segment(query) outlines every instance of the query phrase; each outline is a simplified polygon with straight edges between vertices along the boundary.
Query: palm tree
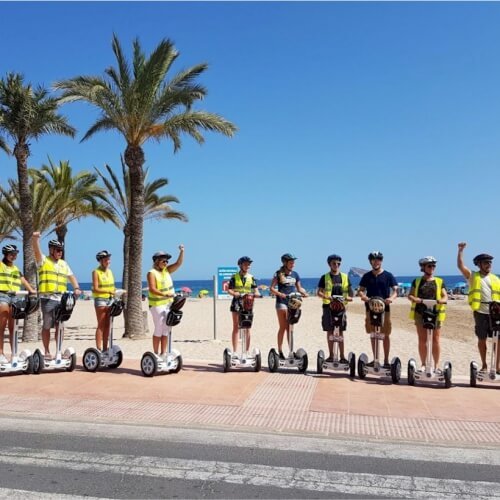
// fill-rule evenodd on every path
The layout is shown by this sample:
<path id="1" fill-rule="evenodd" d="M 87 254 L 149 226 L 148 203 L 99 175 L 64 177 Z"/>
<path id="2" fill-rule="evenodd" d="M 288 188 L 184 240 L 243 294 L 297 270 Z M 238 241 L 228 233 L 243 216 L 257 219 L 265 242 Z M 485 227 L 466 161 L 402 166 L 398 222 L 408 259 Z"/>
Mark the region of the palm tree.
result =
<path id="1" fill-rule="evenodd" d="M 130 212 L 129 216 L 130 246 L 135 250 L 130 255 L 128 298 L 127 330 L 139 336 L 143 334 L 141 303 L 142 283 L 142 250 L 144 207 L 144 174 L 143 167 L 145 160 L 143 145 L 151 139 L 157 140 L 168 139 L 173 142 L 174 153 L 181 148 L 181 134 L 187 134 L 200 143 L 205 142 L 201 131 L 215 131 L 231 137 L 237 129 L 234 125 L 220 116 L 204 111 L 193 111 L 192 106 L 207 95 L 206 89 L 195 81 L 207 68 L 207 64 L 199 64 L 175 74 L 171 79 L 167 80 L 167 74 L 179 54 L 170 40 L 163 39 L 148 58 L 144 53 L 137 38 L 133 43 L 133 58 L 130 64 L 125 57 L 117 37 L 113 34 L 112 47 L 118 66 L 106 69 L 104 76 L 81 76 L 55 83 L 55 88 L 62 91 L 61 103 L 84 101 L 98 108 L 101 115 L 85 134 L 82 141 L 101 131 L 116 130 L 122 134 L 127 144 L 124 155 L 125 162 L 129 169 L 130 183 Z"/>
<path id="2" fill-rule="evenodd" d="M 14 235 L 15 224 L 9 213 L 3 209 L 3 205 L 5 198 L 0 191 L 0 242 L 6 239 L 16 239 Z"/>
<path id="3" fill-rule="evenodd" d="M 22 221 L 24 274 L 29 281 L 33 284 L 36 271 L 34 255 L 31 240 L 34 228 L 33 224 L 32 203 L 30 192 L 28 172 L 28 159 L 30 155 L 30 141 L 37 140 L 47 134 L 59 134 L 74 137 L 76 130 L 69 125 L 65 117 L 57 113 L 58 101 L 49 95 L 47 90 L 41 86 L 34 89 L 31 84 L 25 84 L 23 75 L 15 73 L 10 73 L 0 80 L 0 132 L 10 138 L 14 145 L 13 152 L 16 159 L 19 187 L 20 215 Z M 25 322 L 23 335 L 26 340 L 34 340 L 37 336 L 35 315 L 31 315 Z"/>
<path id="4" fill-rule="evenodd" d="M 95 169 L 107 190 L 109 198 L 104 201 L 115 216 L 114 223 L 124 233 L 123 254 L 123 267 L 122 282 L 124 287 L 128 289 L 130 234 L 128 221 L 130 216 L 130 177 L 123 156 L 121 158 L 123 185 L 117 175 L 109 165 L 105 165 L 106 173 L 96 168 Z M 161 195 L 157 192 L 168 184 L 168 178 L 160 178 L 148 183 L 148 169 L 144 170 L 144 176 L 145 183 L 144 190 L 144 221 L 150 220 L 173 219 L 187 222 L 188 218 L 183 212 L 176 211 L 171 208 L 170 204 L 180 202 L 176 197 L 169 195 Z"/>
<path id="5" fill-rule="evenodd" d="M 56 166 L 49 157 L 49 165 L 44 164 L 39 171 L 34 171 L 35 181 L 46 194 L 51 193 L 57 194 L 55 201 L 51 222 L 55 224 L 55 231 L 58 241 L 64 244 L 68 224 L 83 217 L 94 216 L 104 221 L 109 220 L 116 221 L 114 212 L 106 201 L 106 193 L 97 183 L 97 176 L 87 171 L 80 171 L 74 175 L 69 161 L 61 161 Z"/>

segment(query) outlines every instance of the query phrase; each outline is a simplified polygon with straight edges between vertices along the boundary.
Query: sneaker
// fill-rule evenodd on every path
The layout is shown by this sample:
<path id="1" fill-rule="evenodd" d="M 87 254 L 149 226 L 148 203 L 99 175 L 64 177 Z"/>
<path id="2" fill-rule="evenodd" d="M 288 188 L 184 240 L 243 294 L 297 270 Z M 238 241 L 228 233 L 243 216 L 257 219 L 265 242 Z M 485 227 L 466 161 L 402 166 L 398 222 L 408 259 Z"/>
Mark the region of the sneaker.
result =
<path id="1" fill-rule="evenodd" d="M 279 351 L 279 358 L 280 360 L 284 360 L 286 359 L 283 352 L 281 351 Z"/>
<path id="2" fill-rule="evenodd" d="M 340 357 L 339 363 L 344 364 L 348 364 L 348 360 L 347 359 L 342 357 L 341 359 Z"/>
<path id="3" fill-rule="evenodd" d="M 391 369 L 391 364 L 389 363 L 384 363 L 383 365 L 383 369 Z"/>
<path id="4" fill-rule="evenodd" d="M 365 366 L 369 367 L 373 367 L 375 366 L 375 362 L 373 361 L 366 364 L 368 365 Z"/>
<path id="5" fill-rule="evenodd" d="M 329 363 L 333 362 L 333 357 L 331 356 L 329 357 L 325 360 L 325 362 L 329 362 Z"/>
<path id="6" fill-rule="evenodd" d="M 437 375 L 442 375 L 443 373 L 443 372 L 440 368 L 436 368 L 435 370 L 434 368 L 434 373 Z"/>
<path id="7" fill-rule="evenodd" d="M 8 361 L 7 357 L 3 354 L 1 354 L 0 357 L 0 364 L 4 364 L 8 363 Z"/>

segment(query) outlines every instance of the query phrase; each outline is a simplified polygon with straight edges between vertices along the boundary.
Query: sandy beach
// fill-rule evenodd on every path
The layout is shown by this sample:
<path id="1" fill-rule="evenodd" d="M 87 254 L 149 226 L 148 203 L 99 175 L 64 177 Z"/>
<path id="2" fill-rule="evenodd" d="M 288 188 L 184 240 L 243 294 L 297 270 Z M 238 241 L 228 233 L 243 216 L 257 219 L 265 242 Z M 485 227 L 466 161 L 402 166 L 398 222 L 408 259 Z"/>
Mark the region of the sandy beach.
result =
<path id="1" fill-rule="evenodd" d="M 231 323 L 228 300 L 218 300 L 216 306 L 217 336 L 214 340 L 214 304 L 211 298 L 199 299 L 191 298 L 185 303 L 183 321 L 173 330 L 173 346 L 180 351 L 186 361 L 200 361 L 221 364 L 224 347 L 230 347 Z M 442 330 L 441 361 L 451 360 L 455 375 L 468 375 L 470 361 L 478 358 L 472 314 L 466 300 L 458 300 L 448 303 L 447 319 Z M 326 350 L 326 335 L 321 328 L 321 301 L 315 297 L 309 297 L 303 301 L 302 317 L 295 327 L 295 348 L 303 347 L 309 354 L 309 370 L 315 370 L 317 352 L 321 349 Z M 404 376 L 407 362 L 410 357 L 418 358 L 416 330 L 408 316 L 410 306 L 408 299 L 400 298 L 392 306 L 393 331 L 391 337 L 391 354 L 401 357 Z M 85 349 L 94 344 L 95 315 L 92 301 L 79 301 L 71 318 L 66 325 L 66 345 L 76 348 L 79 361 Z M 258 347 L 263 353 L 263 365 L 267 366 L 267 352 L 276 345 L 277 322 L 273 299 L 265 298 L 255 301 L 254 320 L 252 331 L 252 346 Z M 353 351 L 357 356 L 363 352 L 370 353 L 370 339 L 364 332 L 364 305 L 357 297 L 348 309 L 348 329 L 346 339 L 346 352 Z M 151 334 L 153 327 L 151 317 L 148 312 L 149 333 L 147 338 L 135 339 L 122 339 L 124 328 L 122 315 L 115 320 L 115 341 L 120 345 L 126 358 L 139 359 L 144 352 L 151 349 Z M 25 343 L 22 347 L 36 348 L 39 343 Z"/>

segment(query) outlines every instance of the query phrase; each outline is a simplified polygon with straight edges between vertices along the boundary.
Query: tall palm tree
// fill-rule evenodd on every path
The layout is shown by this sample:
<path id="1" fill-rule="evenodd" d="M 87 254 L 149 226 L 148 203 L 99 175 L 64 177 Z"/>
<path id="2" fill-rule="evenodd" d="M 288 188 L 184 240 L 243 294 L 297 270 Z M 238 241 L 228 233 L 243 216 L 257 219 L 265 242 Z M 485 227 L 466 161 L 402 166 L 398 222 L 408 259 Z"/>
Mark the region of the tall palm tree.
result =
<path id="1" fill-rule="evenodd" d="M 122 176 L 122 183 L 114 171 L 109 165 L 105 165 L 105 172 L 95 168 L 108 193 L 108 197 L 105 201 L 115 216 L 114 223 L 124 233 L 123 252 L 123 267 L 122 282 L 124 287 L 128 289 L 130 238 L 129 222 L 130 212 L 130 178 L 128 170 L 123 158 L 121 156 Z M 187 222 L 188 218 L 184 213 L 171 209 L 171 204 L 180 202 L 175 196 L 167 195 L 161 195 L 157 192 L 168 184 L 168 178 L 159 178 L 148 183 L 148 169 L 144 170 L 144 176 L 145 183 L 144 190 L 144 221 L 150 220 L 173 219 Z"/>
<path id="2" fill-rule="evenodd" d="M 28 172 L 28 159 L 30 155 L 30 141 L 37 140 L 47 134 L 59 134 L 74 137 L 76 130 L 69 125 L 65 117 L 57 112 L 59 104 L 55 98 L 50 96 L 47 90 L 41 86 L 33 88 L 31 84 L 25 84 L 23 75 L 15 73 L 8 73 L 5 78 L 0 79 L 0 133 L 7 136 L 13 143 L 13 153 L 16 158 L 19 188 L 20 213 L 22 222 L 23 240 L 23 255 L 24 275 L 33 284 L 36 271 L 34 255 L 31 241 L 33 230 L 32 202 L 30 192 Z M 36 318 L 32 315 L 26 321 L 24 327 L 24 339 L 29 340 L 37 339 L 36 324 Z"/>
<path id="3" fill-rule="evenodd" d="M 111 219 L 114 223 L 115 213 L 106 201 L 106 194 L 103 188 L 97 184 L 97 176 L 87 171 L 81 171 L 74 174 L 69 161 L 61 161 L 56 166 L 49 157 L 49 165 L 44 164 L 39 171 L 34 171 L 35 182 L 40 184 L 40 188 L 47 193 L 53 192 L 57 194 L 53 208 L 52 221 L 55 225 L 55 232 L 58 240 L 63 244 L 68 230 L 67 226 L 70 222 L 84 217 L 93 216 L 105 221 Z"/>
<path id="4" fill-rule="evenodd" d="M 4 194 L 0 192 L 0 242 L 6 239 L 16 239 L 14 235 L 15 225 L 14 221 L 10 215 L 7 211 L 3 209 L 3 204 L 5 200 Z"/>
<path id="5" fill-rule="evenodd" d="M 199 64 L 175 74 L 170 80 L 166 76 L 179 54 L 169 39 L 163 39 L 150 55 L 146 57 L 137 38 L 133 43 L 133 57 L 131 63 L 126 58 L 117 37 L 113 34 L 112 47 L 118 66 L 106 68 L 104 76 L 81 76 L 55 83 L 55 88 L 62 91 L 61 103 L 84 101 L 98 108 L 101 115 L 85 134 L 82 141 L 101 131 L 116 130 L 122 134 L 127 144 L 124 154 L 125 162 L 129 169 L 130 181 L 130 212 L 129 216 L 130 244 L 134 251 L 130 256 L 128 295 L 127 331 L 142 335 L 143 331 L 141 303 L 142 283 L 142 250 L 144 207 L 144 174 L 143 167 L 145 160 L 143 146 L 148 140 L 172 140 L 175 152 L 181 148 L 181 134 L 187 134 L 200 143 L 205 142 L 201 131 L 214 131 L 232 137 L 237 127 L 220 116 L 204 111 L 192 110 L 194 104 L 206 96 L 206 89 L 195 81 L 207 68 L 207 64 Z"/>

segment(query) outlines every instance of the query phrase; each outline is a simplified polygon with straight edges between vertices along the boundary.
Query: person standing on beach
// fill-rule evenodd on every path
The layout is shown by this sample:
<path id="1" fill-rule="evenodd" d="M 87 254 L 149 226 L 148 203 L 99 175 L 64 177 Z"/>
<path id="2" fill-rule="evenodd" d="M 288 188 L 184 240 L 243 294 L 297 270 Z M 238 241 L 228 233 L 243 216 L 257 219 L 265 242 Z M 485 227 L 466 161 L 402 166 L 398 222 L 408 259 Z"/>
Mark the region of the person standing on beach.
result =
<path id="1" fill-rule="evenodd" d="M 14 318 L 11 317 L 10 310 L 11 304 L 16 300 L 15 293 L 21 290 L 21 284 L 25 287 L 30 294 L 36 294 L 36 291 L 24 277 L 18 267 L 14 264 L 19 252 L 16 245 L 9 244 L 2 248 L 3 259 L 0 263 L 0 364 L 9 362 L 4 354 L 4 336 L 5 328 L 8 324 L 10 346 L 12 351 L 14 326 Z"/>
<path id="2" fill-rule="evenodd" d="M 182 265 L 184 257 L 184 247 L 181 243 L 179 246 L 179 255 L 176 262 L 170 265 L 168 263 L 172 256 L 164 251 L 158 251 L 153 256 L 153 268 L 148 272 L 147 277 L 148 286 L 149 290 L 148 297 L 149 306 L 154 325 L 153 340 L 153 350 L 156 355 L 164 356 L 166 355 L 168 336 L 170 332 L 170 328 L 166 323 L 166 319 L 175 295 L 174 287 L 171 275 L 174 272 Z"/>
<path id="3" fill-rule="evenodd" d="M 415 279 L 412 283 L 408 298 L 412 303 L 410 314 L 410 319 L 414 319 L 418 337 L 418 348 L 422 366 L 421 371 L 425 371 L 425 361 L 427 358 L 427 332 L 423 325 L 423 318 L 417 305 L 425 300 L 435 300 L 439 303 L 436 308 L 438 314 L 435 328 L 433 332 L 432 353 L 435 371 L 439 370 L 440 348 L 440 337 L 441 327 L 446 316 L 445 307 L 448 297 L 446 286 L 442 278 L 434 276 L 434 272 L 438 261 L 433 256 L 427 256 L 420 259 L 418 263 L 423 274 L 421 277 Z"/>
<path id="4" fill-rule="evenodd" d="M 477 255 L 473 260 L 474 265 L 478 267 L 479 271 L 473 273 L 464 263 L 463 256 L 463 252 L 466 246 L 466 242 L 462 242 L 458 244 L 457 266 L 466 280 L 469 282 L 469 291 L 468 300 L 473 313 L 475 324 L 475 333 L 478 339 L 478 349 L 482 363 L 481 371 L 487 371 L 487 336 L 492 337 L 492 332 L 490 324 L 489 303 L 493 301 L 500 301 L 500 280 L 496 275 L 492 273 L 492 264 L 493 256 L 484 253 Z M 497 351 L 496 368 L 496 373 L 500 375 L 500 356 Z"/>
<path id="5" fill-rule="evenodd" d="M 97 326 L 95 335 L 96 345 L 97 349 L 107 355 L 111 321 L 109 313 L 109 306 L 115 292 L 115 285 L 114 276 L 110 268 L 111 254 L 106 250 L 102 250 L 96 254 L 96 258 L 100 265 L 92 271 L 92 295 L 94 299 L 94 303 L 97 321 Z"/>
<path id="6" fill-rule="evenodd" d="M 381 333 L 385 335 L 383 340 L 384 358 L 384 368 L 390 368 L 389 358 L 390 350 L 390 336 L 392 328 L 390 313 L 390 305 L 397 297 L 398 286 L 393 274 L 382 269 L 383 255 L 380 251 L 372 251 L 368 257 L 372 270 L 364 274 L 361 279 L 359 286 L 359 295 L 362 301 L 365 302 L 366 313 L 365 318 L 365 331 L 369 334 L 374 333 L 370 321 L 369 308 L 368 303 L 371 297 L 379 297 L 383 299 L 385 303 L 385 307 L 384 322 L 381 329 Z M 376 339 L 371 337 L 371 342 L 373 354 L 375 355 Z M 371 361 L 367 366 L 373 366 L 375 362 Z"/>
<path id="7" fill-rule="evenodd" d="M 39 283 L 39 293 L 41 300 L 41 305 L 43 321 L 42 326 L 42 341 L 44 349 L 44 357 L 47 361 L 52 359 L 50 352 L 50 329 L 55 327 L 55 334 L 56 346 L 58 339 L 58 330 L 54 316 L 55 310 L 61 300 L 62 294 L 67 292 L 67 282 L 69 280 L 73 288 L 76 299 L 82 294 L 77 280 L 69 266 L 61 257 L 64 248 L 64 244 L 54 239 L 49 241 L 48 245 L 49 251 L 48 257 L 42 254 L 40 246 L 40 232 L 34 232 L 32 240 L 36 263 L 38 267 Z"/>
<path id="8" fill-rule="evenodd" d="M 231 277 L 228 287 L 228 294 L 233 297 L 230 308 L 232 315 L 233 326 L 232 333 L 232 339 L 233 353 L 237 353 L 238 345 L 239 312 L 241 307 L 240 298 L 246 294 L 254 294 L 254 296 L 259 297 L 260 296 L 255 278 L 248 272 L 253 261 L 247 256 L 243 256 L 238 261 L 239 271 Z M 247 332 L 246 345 L 248 351 L 250 348 L 250 341 L 251 331 L 249 327 L 246 331 Z"/>
<path id="9" fill-rule="evenodd" d="M 278 348 L 280 359 L 285 359 L 282 349 L 284 333 L 287 332 L 287 338 L 289 342 L 289 325 L 287 319 L 287 296 L 293 292 L 298 292 L 304 297 L 308 296 L 307 291 L 301 286 L 299 274 L 293 270 L 297 257 L 290 253 L 286 253 L 281 257 L 282 267 L 275 273 L 270 286 L 270 293 L 276 297 L 276 309 L 279 325 L 277 340 Z"/>
<path id="10" fill-rule="evenodd" d="M 318 284 L 317 296 L 323 299 L 322 329 L 327 333 L 327 340 L 329 351 L 329 357 L 324 361 L 329 362 L 333 361 L 333 333 L 330 307 L 331 295 L 343 296 L 345 307 L 348 301 L 352 301 L 352 297 L 354 296 L 353 289 L 347 274 L 339 272 L 342 260 L 341 256 L 334 254 L 327 257 L 327 263 L 330 267 L 330 271 L 321 277 Z M 344 356 L 344 343 L 339 341 L 340 363 L 348 363 Z M 346 316 L 344 313 L 344 321 L 339 333 L 341 337 L 346 329 Z"/>

